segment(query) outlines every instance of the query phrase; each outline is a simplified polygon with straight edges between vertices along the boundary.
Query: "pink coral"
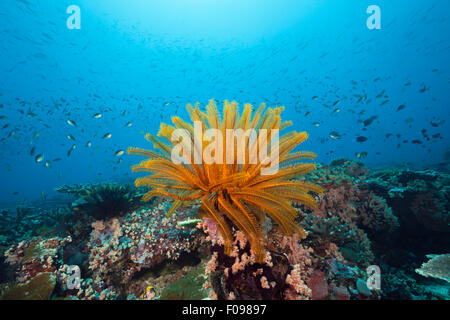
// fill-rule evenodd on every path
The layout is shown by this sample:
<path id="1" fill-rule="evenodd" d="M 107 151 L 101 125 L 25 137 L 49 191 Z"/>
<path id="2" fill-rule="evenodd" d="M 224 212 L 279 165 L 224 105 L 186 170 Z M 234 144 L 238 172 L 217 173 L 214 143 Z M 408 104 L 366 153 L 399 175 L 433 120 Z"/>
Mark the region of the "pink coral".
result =
<path id="1" fill-rule="evenodd" d="M 312 291 L 305 283 L 302 278 L 300 268 L 297 264 L 286 279 L 286 283 L 291 287 L 286 290 L 285 295 L 287 299 L 292 300 L 307 299 L 311 298 Z"/>
<path id="2" fill-rule="evenodd" d="M 328 297 L 329 294 L 328 289 L 328 285 L 327 281 L 326 276 L 323 272 L 319 270 L 315 270 L 312 274 L 307 282 L 308 287 L 311 288 L 312 294 L 312 300 L 322 300 Z"/>

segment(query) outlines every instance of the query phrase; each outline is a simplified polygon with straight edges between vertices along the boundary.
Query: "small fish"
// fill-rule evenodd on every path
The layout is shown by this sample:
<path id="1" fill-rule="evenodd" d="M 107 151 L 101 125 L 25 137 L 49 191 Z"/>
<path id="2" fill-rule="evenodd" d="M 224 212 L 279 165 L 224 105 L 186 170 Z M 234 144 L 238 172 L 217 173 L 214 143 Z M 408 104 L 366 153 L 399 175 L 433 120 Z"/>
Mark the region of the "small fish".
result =
<path id="1" fill-rule="evenodd" d="M 56 162 L 63 160 L 60 158 L 56 158 L 51 161 Z"/>
<path id="2" fill-rule="evenodd" d="M 33 135 L 33 139 L 35 139 L 39 137 L 40 135 L 40 133 L 36 133 Z"/>
<path id="3" fill-rule="evenodd" d="M 445 123 L 445 120 L 441 120 L 443 121 L 437 122 L 430 121 L 431 126 L 436 127 L 437 127 Z"/>
<path id="4" fill-rule="evenodd" d="M 77 125 L 74 121 L 69 119 L 68 121 L 67 119 L 67 123 L 72 126 L 75 126 L 76 128 Z"/>
<path id="5" fill-rule="evenodd" d="M 70 140 L 76 141 L 74 140 L 76 140 L 73 136 L 69 134 L 68 136 L 67 134 L 67 138 Z"/>
<path id="6" fill-rule="evenodd" d="M 338 113 L 342 110 L 339 108 L 337 108 L 333 110 L 333 113 Z"/>
<path id="7" fill-rule="evenodd" d="M 120 156 L 124 154 L 124 150 L 119 150 L 115 152 L 115 156 Z"/>
<path id="8" fill-rule="evenodd" d="M 368 140 L 368 138 L 363 136 L 360 136 L 356 138 L 356 142 L 360 142 L 358 143 L 364 142 Z"/>
<path id="9" fill-rule="evenodd" d="M 107 139 L 111 138 L 112 134 L 111 136 L 111 133 L 106 133 L 103 137 L 103 139 Z"/>
<path id="10" fill-rule="evenodd" d="M 442 138 L 441 134 L 439 133 L 435 133 L 437 134 L 433 134 L 432 137 L 432 138 L 437 139 L 438 138 Z"/>
<path id="11" fill-rule="evenodd" d="M 92 145 L 91 141 L 89 141 L 86 143 L 86 147 L 91 147 Z"/>
<path id="12" fill-rule="evenodd" d="M 336 106 L 340 104 L 340 100 L 338 100 L 334 102 L 333 105 L 334 106 Z"/>
<path id="13" fill-rule="evenodd" d="M 102 117 L 102 114 L 100 113 L 95 113 L 93 116 L 93 118 L 98 119 Z"/>
<path id="14" fill-rule="evenodd" d="M 359 152 L 361 153 L 357 153 L 355 154 L 357 158 L 361 159 L 367 157 L 368 153 L 366 152 Z"/>
<path id="15" fill-rule="evenodd" d="M 40 154 L 35 157 L 35 161 L 38 163 L 43 161 L 44 158 L 42 154 Z"/>
<path id="16" fill-rule="evenodd" d="M 130 127 L 134 124 L 131 122 L 127 122 L 125 125 L 125 127 Z"/>
<path id="17" fill-rule="evenodd" d="M 329 134 L 330 138 L 334 139 L 332 140 L 337 140 L 341 138 L 340 134 L 338 132 L 334 131 L 333 131 Z"/>
<path id="18" fill-rule="evenodd" d="M 76 147 L 75 143 L 73 146 L 72 144 L 72 146 L 69 150 L 67 154 L 68 158 L 70 156 L 72 152 Z"/>
<path id="19" fill-rule="evenodd" d="M 368 126 L 369 125 L 375 120 L 379 117 L 377 116 L 373 116 L 363 121 L 364 125 L 364 126 Z"/>
<path id="20" fill-rule="evenodd" d="M 423 93 L 430 89 L 432 87 L 426 87 L 426 85 L 423 85 L 423 89 L 422 87 L 419 91 L 421 93 Z"/>
<path id="21" fill-rule="evenodd" d="M 33 156 L 35 151 L 35 147 L 32 147 L 30 151 L 30 155 Z"/>
<path id="22" fill-rule="evenodd" d="M 403 110 L 406 106 L 404 105 L 400 105 L 397 109 L 397 111 Z"/>
<path id="23" fill-rule="evenodd" d="M 316 122 L 311 123 L 314 125 L 312 126 L 319 127 L 320 125 L 320 123 Z"/>
<path id="24" fill-rule="evenodd" d="M 366 98 L 366 96 L 361 96 L 358 100 L 357 102 L 359 103 L 365 100 Z"/>
<path id="25" fill-rule="evenodd" d="M 45 163 L 45 167 L 50 167 L 51 165 L 50 161 L 47 160 Z"/>

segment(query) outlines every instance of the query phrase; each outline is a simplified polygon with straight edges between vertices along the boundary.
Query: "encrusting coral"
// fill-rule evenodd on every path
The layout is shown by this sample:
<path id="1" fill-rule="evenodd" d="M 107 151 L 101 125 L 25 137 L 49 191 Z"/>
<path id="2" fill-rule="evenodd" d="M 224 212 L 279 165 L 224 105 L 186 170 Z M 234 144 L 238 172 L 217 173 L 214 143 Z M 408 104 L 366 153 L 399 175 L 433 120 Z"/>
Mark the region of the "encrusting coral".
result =
<path id="1" fill-rule="evenodd" d="M 152 189 L 141 198 L 146 201 L 156 196 L 167 196 L 176 200 L 168 214 L 172 213 L 186 202 L 201 199 L 200 216 L 212 219 L 220 230 L 224 242 L 225 254 L 230 254 L 233 246 L 233 227 L 243 232 L 248 240 L 257 262 L 262 262 L 265 256 L 264 243 L 264 235 L 261 226 L 267 214 L 277 225 L 282 233 L 289 236 L 296 233 L 303 239 L 306 233 L 296 223 L 297 212 L 292 206 L 292 202 L 304 205 L 312 209 L 316 209 L 316 201 L 308 192 L 322 193 L 322 189 L 317 185 L 301 180 L 292 180 L 316 169 L 315 164 L 298 162 L 304 159 L 313 159 L 317 156 L 309 151 L 292 152 L 296 147 L 307 139 L 307 133 L 292 131 L 283 135 L 278 140 L 278 132 L 290 126 L 291 122 L 281 122 L 283 107 L 267 108 L 263 102 L 253 115 L 251 104 L 245 104 L 241 115 L 237 103 L 224 101 L 223 116 L 218 113 L 215 102 L 211 99 L 204 112 L 200 111 L 197 103 L 194 107 L 188 104 L 187 109 L 193 124 L 184 121 L 178 117 L 172 117 L 173 126 L 162 123 L 157 137 L 146 133 L 146 138 L 159 152 L 132 147 L 128 148 L 128 154 L 145 156 L 149 158 L 132 167 L 133 172 L 147 171 L 153 174 L 135 180 L 136 187 L 146 186 Z M 201 135 L 210 129 L 219 133 L 213 139 Z M 197 161 L 209 153 L 215 161 Z M 269 156 L 267 151 L 261 157 L 261 150 L 269 146 L 271 151 Z M 245 134 L 229 136 L 230 129 Z M 272 170 L 275 166 L 277 169 L 263 175 L 262 170 Z M 227 137 L 224 144 L 221 137 Z M 254 156 L 258 150 L 258 159 Z M 252 139 L 251 132 L 256 132 Z M 221 146 L 226 145 L 226 151 Z"/>

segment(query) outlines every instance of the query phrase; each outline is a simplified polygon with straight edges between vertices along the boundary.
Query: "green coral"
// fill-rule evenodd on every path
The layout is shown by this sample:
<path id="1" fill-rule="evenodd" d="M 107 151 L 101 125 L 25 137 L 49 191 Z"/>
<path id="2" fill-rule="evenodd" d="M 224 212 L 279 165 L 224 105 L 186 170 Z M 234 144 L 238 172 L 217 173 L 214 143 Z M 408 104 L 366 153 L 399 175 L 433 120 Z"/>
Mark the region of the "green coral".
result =
<path id="1" fill-rule="evenodd" d="M 2 300 L 49 300 L 55 287 L 56 282 L 53 274 L 48 272 L 44 273 L 40 273 L 30 280 L 23 284 L 18 284 L 7 290 L 0 298 Z"/>
<path id="2" fill-rule="evenodd" d="M 164 288 L 161 294 L 160 300 L 200 300 L 208 297 L 206 290 L 202 287 L 205 281 L 204 268 L 196 268 L 188 273 L 182 278 L 173 282 Z"/>

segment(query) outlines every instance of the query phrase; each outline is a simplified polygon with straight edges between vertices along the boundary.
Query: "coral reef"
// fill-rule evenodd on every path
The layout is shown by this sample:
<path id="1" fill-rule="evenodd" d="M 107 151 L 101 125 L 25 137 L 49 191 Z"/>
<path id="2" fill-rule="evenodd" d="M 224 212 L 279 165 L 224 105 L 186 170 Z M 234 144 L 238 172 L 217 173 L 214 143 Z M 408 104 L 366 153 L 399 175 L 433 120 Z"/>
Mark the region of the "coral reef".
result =
<path id="1" fill-rule="evenodd" d="M 385 170 L 369 170 L 357 162 L 341 159 L 319 166 L 304 178 L 323 187 L 324 193 L 316 198 L 317 208 L 311 209 L 294 203 L 293 207 L 298 216 L 295 221 L 305 230 L 306 239 L 297 233 L 284 235 L 275 221 L 266 218 L 260 226 L 263 235 L 264 255 L 261 261 L 256 260 L 256 253 L 246 234 L 228 220 L 232 239 L 230 254 L 226 254 L 224 237 L 215 220 L 205 216 L 198 218 L 201 202 L 191 201 L 173 210 L 173 201 L 158 196 L 150 203 L 139 203 L 122 214 L 95 219 L 88 210 L 73 211 L 68 207 L 56 210 L 27 206 L 2 212 L 1 235 L 5 238 L 0 265 L 0 299 L 139 299 L 144 300 L 167 299 L 304 299 L 342 300 L 393 299 L 450 299 L 448 280 L 448 254 L 428 255 L 450 247 L 448 232 L 448 174 L 433 171 Z M 381 288 L 368 288 L 368 265 L 378 265 L 381 270 Z M 89 186 L 66 187 L 65 191 L 76 197 L 82 189 L 89 189 Z M 79 287 L 73 287 L 74 265 L 80 269 Z M 13 226 L 9 231 L 6 222 Z"/>
<path id="2" fill-rule="evenodd" d="M 257 263 L 243 234 L 237 231 L 231 256 L 225 255 L 223 242 L 213 229 L 206 222 L 201 226 L 210 236 L 210 241 L 214 242 L 211 248 L 212 258 L 207 264 L 206 270 L 209 280 L 204 286 L 211 288 L 210 297 L 214 299 L 228 299 L 233 300 L 262 299 L 266 300 L 277 299 L 293 300 L 350 299 L 376 299 L 380 297 L 380 292 L 372 292 L 365 287 L 363 293 L 358 283 L 365 283 L 366 276 L 363 271 L 356 266 L 350 265 L 342 256 L 337 246 L 332 243 L 322 252 L 303 245 L 296 234 L 291 237 L 276 235 L 269 240 L 268 249 L 263 263 Z M 219 237 L 218 241 L 213 239 Z"/>
<path id="3" fill-rule="evenodd" d="M 33 300 L 40 299 L 49 299 L 55 287 L 55 275 L 57 271 L 61 248 L 67 243 L 71 242 L 70 236 L 64 239 L 56 238 L 43 239 L 38 237 L 14 245 L 5 252 L 6 262 L 12 266 L 14 275 L 15 281 L 2 286 L 0 290 L 0 299 L 29 299 Z"/>
<path id="4" fill-rule="evenodd" d="M 34 206 L 25 204 L 16 207 L 0 210 L 0 255 L 11 245 L 35 236 L 43 236 L 47 237 L 56 236 L 64 236 L 68 224 L 73 223 L 73 216 L 67 207 L 51 208 L 41 208 Z"/>
<path id="5" fill-rule="evenodd" d="M 93 229 L 87 246 L 90 252 L 88 262 L 92 277 L 96 281 L 107 277 L 110 282 L 119 285 L 126 283 L 133 277 L 134 273 L 150 268 L 168 259 L 177 260 L 182 253 L 188 253 L 196 248 L 200 241 L 196 236 L 194 231 L 178 226 L 176 217 L 166 218 L 167 207 L 162 204 L 157 207 L 150 209 L 141 209 L 127 215 L 121 220 L 114 218 L 106 222 L 97 221 L 92 224 Z"/>
<path id="6" fill-rule="evenodd" d="M 325 190 L 324 195 L 318 200 L 318 208 L 311 213 L 304 213 L 302 224 L 306 230 L 310 231 L 310 239 L 321 243 L 332 242 L 338 245 L 344 256 L 349 260 L 364 266 L 370 265 L 374 259 L 370 236 L 382 233 L 389 236 L 399 225 L 396 217 L 384 199 L 372 192 L 364 182 L 365 176 L 369 172 L 360 163 L 347 160 L 335 160 L 328 166 L 321 166 L 308 178 L 321 184 Z"/>

